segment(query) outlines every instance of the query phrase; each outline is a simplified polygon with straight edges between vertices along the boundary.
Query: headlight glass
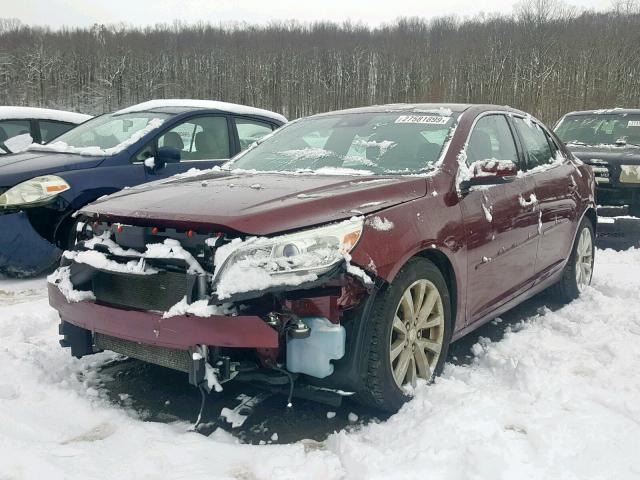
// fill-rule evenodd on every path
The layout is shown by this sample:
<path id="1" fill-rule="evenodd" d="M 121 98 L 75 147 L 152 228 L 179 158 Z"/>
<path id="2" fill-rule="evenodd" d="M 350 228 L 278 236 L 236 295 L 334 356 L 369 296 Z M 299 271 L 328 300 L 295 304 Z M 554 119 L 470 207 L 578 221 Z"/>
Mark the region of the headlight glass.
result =
<path id="1" fill-rule="evenodd" d="M 37 204 L 51 199 L 63 192 L 71 188 L 66 181 L 59 177 L 54 175 L 47 175 L 34 178 L 19 184 L 13 187 L 0 196 L 0 207 L 15 207 L 28 206 L 32 204 Z"/>
<path id="2" fill-rule="evenodd" d="M 230 294 L 281 285 L 294 285 L 317 279 L 322 274 L 330 270 L 350 253 L 356 245 L 362 233 L 363 218 L 353 218 L 346 221 L 318 228 L 272 238 L 254 238 L 241 242 L 234 242 L 218 249 L 215 256 L 216 269 L 214 283 L 219 298 L 227 298 Z"/>

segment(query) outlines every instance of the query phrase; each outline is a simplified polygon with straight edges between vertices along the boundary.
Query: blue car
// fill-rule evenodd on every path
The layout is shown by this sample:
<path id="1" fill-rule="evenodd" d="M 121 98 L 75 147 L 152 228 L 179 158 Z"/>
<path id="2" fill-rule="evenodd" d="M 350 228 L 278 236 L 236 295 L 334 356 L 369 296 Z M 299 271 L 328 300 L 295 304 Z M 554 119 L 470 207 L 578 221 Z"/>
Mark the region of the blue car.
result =
<path id="1" fill-rule="evenodd" d="M 26 277 L 46 272 L 58 263 L 61 253 L 75 241 L 75 212 L 99 198 L 128 187 L 165 178 L 194 168 L 203 169 L 219 165 L 286 122 L 286 118 L 276 113 L 255 108 L 221 102 L 197 100 L 153 100 L 94 118 L 70 130 L 46 145 L 32 145 L 26 152 L 0 157 L 0 272 L 12 276 Z"/>

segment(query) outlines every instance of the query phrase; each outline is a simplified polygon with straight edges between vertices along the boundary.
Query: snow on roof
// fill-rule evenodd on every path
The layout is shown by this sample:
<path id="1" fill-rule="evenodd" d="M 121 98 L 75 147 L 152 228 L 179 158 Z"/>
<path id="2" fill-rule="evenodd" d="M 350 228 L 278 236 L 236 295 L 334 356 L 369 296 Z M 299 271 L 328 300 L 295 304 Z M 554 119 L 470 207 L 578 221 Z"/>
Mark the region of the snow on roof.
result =
<path id="1" fill-rule="evenodd" d="M 617 114 L 622 114 L 620 115 L 631 114 L 640 114 L 640 109 L 634 108 L 628 108 L 614 107 L 616 108 L 600 109 L 589 110 L 577 111 L 573 111 L 566 114 L 565 116 L 590 115 Z"/>
<path id="2" fill-rule="evenodd" d="M 157 108 L 170 107 L 186 107 L 212 109 L 243 115 L 258 115 L 287 123 L 287 118 L 275 112 L 248 106 L 218 101 L 186 99 L 158 99 L 145 102 L 122 109 L 114 113 L 119 114 L 146 111 Z"/>
<path id="3" fill-rule="evenodd" d="M 15 106 L 0 106 L 0 120 L 11 119 L 37 119 L 52 120 L 76 124 L 81 123 L 93 117 L 92 116 L 78 113 L 60 110 L 40 108 Z"/>

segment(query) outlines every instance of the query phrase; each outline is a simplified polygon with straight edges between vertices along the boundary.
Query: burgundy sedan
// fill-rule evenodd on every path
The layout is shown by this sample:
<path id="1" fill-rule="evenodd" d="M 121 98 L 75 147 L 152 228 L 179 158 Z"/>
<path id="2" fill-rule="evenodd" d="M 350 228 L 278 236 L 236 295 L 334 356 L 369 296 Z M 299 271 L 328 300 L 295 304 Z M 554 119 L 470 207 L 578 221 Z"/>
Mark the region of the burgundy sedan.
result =
<path id="1" fill-rule="evenodd" d="M 236 157 L 225 167 L 126 190 L 90 205 L 81 212 L 77 246 L 65 254 L 59 269 L 49 277 L 50 304 L 60 313 L 62 342 L 76 358 L 107 349 L 188 373 L 191 384 L 219 391 L 227 380 L 261 382 L 270 388 L 321 400 L 351 392 L 365 404 L 392 411 L 399 408 L 420 381 L 429 382 L 443 370 L 449 344 L 535 294 L 551 287 L 565 302 L 574 299 L 591 282 L 596 218 L 593 175 L 541 122 L 518 110 L 490 105 L 400 105 L 395 104 L 326 113 L 292 122 Z"/>

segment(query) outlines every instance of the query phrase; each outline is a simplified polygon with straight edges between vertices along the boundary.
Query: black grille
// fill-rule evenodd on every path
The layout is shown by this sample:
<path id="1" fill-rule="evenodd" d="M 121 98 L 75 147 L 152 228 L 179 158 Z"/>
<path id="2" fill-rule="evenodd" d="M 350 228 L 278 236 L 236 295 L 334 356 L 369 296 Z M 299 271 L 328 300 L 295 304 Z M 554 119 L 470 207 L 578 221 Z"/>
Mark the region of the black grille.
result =
<path id="1" fill-rule="evenodd" d="M 188 373 L 190 369 L 190 365 L 191 359 L 188 351 L 156 346 L 139 344 L 131 341 L 96 333 L 94 337 L 94 343 L 96 347 L 102 350 L 109 350 L 129 357 L 176 370 Z"/>
<path id="2" fill-rule="evenodd" d="M 137 275 L 114 272 L 94 271 L 91 288 L 98 302 L 144 310 L 167 311 L 186 296 L 188 303 L 192 301 L 195 276 L 178 272 L 162 271 L 156 274 L 148 275 Z"/>

